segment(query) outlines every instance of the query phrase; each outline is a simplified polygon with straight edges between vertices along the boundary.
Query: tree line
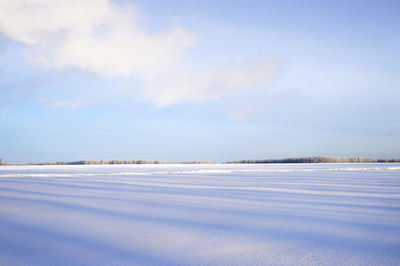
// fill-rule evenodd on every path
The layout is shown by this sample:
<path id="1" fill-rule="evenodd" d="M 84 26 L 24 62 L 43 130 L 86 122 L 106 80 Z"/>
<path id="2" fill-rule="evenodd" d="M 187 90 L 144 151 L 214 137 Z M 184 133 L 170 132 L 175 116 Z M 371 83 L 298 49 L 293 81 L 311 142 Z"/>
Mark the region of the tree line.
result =
<path id="1" fill-rule="evenodd" d="M 267 164 L 302 163 L 400 163 L 400 159 L 376 159 L 372 158 L 352 157 L 325 157 L 319 156 L 317 157 L 301 157 L 278 159 L 251 159 L 228 161 L 222 163 L 229 164 L 261 164 L 259 163 Z M 184 161 L 180 162 L 169 161 L 149 160 L 90 160 L 68 161 L 45 162 L 39 163 L 13 164 L 9 164 L 5 161 L 0 159 L 0 165 L 102 165 L 125 164 L 211 164 L 216 163 L 209 160 Z"/>
<path id="2" fill-rule="evenodd" d="M 255 159 L 239 160 L 226 162 L 226 163 L 243 164 L 253 164 L 262 163 L 266 164 L 283 163 L 389 163 L 400 162 L 400 159 L 377 159 L 371 158 L 353 157 L 349 158 L 345 157 L 325 157 L 320 156 L 316 157 L 299 157 L 295 158 L 275 159 L 267 159 L 261 160 Z"/>
<path id="3" fill-rule="evenodd" d="M 70 162 L 66 161 L 48 162 L 46 162 L 35 164 L 38 165 L 102 165 L 123 164 L 208 164 L 212 163 L 212 162 L 208 160 L 196 161 L 190 161 L 176 162 L 170 161 L 148 160 L 81 160 L 79 161 L 74 161 Z"/>

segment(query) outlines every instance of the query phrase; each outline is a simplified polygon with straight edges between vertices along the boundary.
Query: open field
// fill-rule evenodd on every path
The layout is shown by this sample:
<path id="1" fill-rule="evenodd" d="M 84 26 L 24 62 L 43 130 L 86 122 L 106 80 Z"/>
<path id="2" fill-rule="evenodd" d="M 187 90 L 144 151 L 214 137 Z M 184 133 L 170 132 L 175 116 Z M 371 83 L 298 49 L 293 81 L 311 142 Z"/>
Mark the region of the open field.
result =
<path id="1" fill-rule="evenodd" d="M 250 165 L 212 164 L 208 165 L 153 165 L 13 166 L 0 166 L 0 265 L 211 265 L 400 265 L 400 164 L 314 164 Z"/>

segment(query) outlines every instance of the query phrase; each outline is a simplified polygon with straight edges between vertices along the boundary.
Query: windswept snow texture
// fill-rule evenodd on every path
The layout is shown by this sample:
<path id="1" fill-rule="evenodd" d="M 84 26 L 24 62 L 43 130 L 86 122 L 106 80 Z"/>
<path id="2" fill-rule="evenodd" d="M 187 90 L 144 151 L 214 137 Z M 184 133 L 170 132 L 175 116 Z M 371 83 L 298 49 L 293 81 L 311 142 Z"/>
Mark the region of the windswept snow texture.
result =
<path id="1" fill-rule="evenodd" d="M 54 166 L 0 167 L 0 265 L 400 265 L 400 164 L 346 164 L 240 165 L 152 165 Z"/>

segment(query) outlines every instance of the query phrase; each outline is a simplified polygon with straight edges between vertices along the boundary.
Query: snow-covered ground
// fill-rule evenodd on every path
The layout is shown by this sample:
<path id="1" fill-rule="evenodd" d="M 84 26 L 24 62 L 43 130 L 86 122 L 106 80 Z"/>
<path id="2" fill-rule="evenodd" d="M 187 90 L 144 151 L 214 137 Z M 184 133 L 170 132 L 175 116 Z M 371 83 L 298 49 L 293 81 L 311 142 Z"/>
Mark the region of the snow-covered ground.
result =
<path id="1" fill-rule="evenodd" d="M 0 265 L 236 265 L 400 265 L 400 164 L 350 164 L 216 165 L 136 165 L 80 166 L 0 166 Z"/>

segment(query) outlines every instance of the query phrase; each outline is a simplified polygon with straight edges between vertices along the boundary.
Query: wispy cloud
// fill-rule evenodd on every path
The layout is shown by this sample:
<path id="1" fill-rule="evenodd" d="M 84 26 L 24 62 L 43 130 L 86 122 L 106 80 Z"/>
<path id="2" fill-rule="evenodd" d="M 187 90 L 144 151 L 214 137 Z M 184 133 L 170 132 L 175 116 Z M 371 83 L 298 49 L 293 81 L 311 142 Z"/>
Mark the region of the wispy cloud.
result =
<path id="1" fill-rule="evenodd" d="M 264 81 L 276 72 L 277 66 L 270 60 L 246 61 L 239 64 L 230 64 L 199 71 L 183 60 L 182 55 L 187 48 L 196 44 L 198 38 L 194 32 L 179 27 L 156 33 L 150 33 L 137 22 L 138 16 L 137 11 L 132 5 L 113 2 L 109 0 L 2 0 L 0 4 L 0 30 L 4 35 L 13 40 L 24 43 L 26 47 L 25 58 L 35 65 L 50 69 L 76 68 L 93 72 L 102 76 L 132 76 L 144 80 L 146 85 L 144 93 L 148 99 L 157 105 L 162 106 L 187 101 L 197 101 L 205 99 L 213 99 L 234 91 L 251 88 Z"/>
<path id="2" fill-rule="evenodd" d="M 262 58 L 258 59 L 248 59 L 238 63 L 230 63 L 203 70 L 195 70 L 195 68 L 187 67 L 175 68 L 163 76 L 151 83 L 146 92 L 147 96 L 156 104 L 160 106 L 168 105 L 188 101 L 199 101 L 207 99 L 215 99 L 232 92 L 248 90 L 273 77 L 278 76 L 280 67 L 279 63 L 274 60 L 267 58 Z"/>
<path id="3" fill-rule="evenodd" d="M 90 105 L 89 103 L 84 101 L 80 99 L 71 99 L 69 100 L 61 100 L 48 102 L 48 106 L 52 107 L 53 108 L 59 108 L 76 109 L 86 107 Z"/>

